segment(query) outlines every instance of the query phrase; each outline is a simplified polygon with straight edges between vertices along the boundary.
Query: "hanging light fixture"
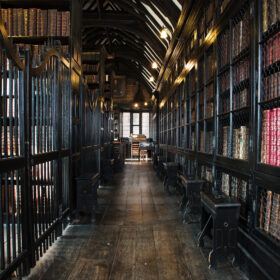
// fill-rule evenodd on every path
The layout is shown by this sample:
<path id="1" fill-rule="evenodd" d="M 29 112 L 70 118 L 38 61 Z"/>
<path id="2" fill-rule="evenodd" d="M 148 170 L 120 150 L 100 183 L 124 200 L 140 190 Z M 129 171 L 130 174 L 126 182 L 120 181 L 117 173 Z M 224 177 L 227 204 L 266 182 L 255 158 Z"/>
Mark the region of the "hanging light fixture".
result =
<path id="1" fill-rule="evenodd" d="M 152 68 L 155 69 L 157 69 L 158 65 L 156 62 L 153 62 L 152 64 Z"/>
<path id="2" fill-rule="evenodd" d="M 154 81 L 154 77 L 152 75 L 149 80 L 151 82 L 153 82 Z"/>
<path id="3" fill-rule="evenodd" d="M 167 28 L 163 27 L 160 33 L 160 36 L 162 39 L 166 39 L 168 37 Z"/>

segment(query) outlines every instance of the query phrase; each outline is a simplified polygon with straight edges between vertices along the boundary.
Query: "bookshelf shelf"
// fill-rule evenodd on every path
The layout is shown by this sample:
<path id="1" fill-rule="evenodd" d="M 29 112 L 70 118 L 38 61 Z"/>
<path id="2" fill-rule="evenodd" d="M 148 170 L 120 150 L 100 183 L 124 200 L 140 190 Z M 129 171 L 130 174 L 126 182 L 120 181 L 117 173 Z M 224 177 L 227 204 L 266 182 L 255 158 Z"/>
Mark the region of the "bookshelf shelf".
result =
<path id="1" fill-rule="evenodd" d="M 9 40 L 10 39 L 16 44 L 31 44 L 33 45 L 38 44 L 42 44 L 47 43 L 51 41 L 59 40 L 60 41 L 62 45 L 69 45 L 70 41 L 70 37 L 68 36 L 9 36 Z"/>
<path id="2" fill-rule="evenodd" d="M 250 53 L 250 52 L 249 48 L 246 48 L 242 50 L 238 55 L 233 58 L 232 65 L 236 64 L 237 63 L 247 57 Z"/>
<path id="3" fill-rule="evenodd" d="M 262 37 L 261 43 L 263 43 L 269 39 L 271 37 L 280 31 L 280 20 L 278 20 L 278 21 L 270 26 L 267 31 L 263 32 Z"/>
<path id="4" fill-rule="evenodd" d="M 195 68 L 186 73 L 184 83 L 184 94 L 181 98 L 185 109 L 177 109 L 181 112 L 184 110 L 183 137 L 182 143 L 178 146 L 169 140 L 169 151 L 165 151 L 165 146 L 159 150 L 175 160 L 178 153 L 178 147 L 185 147 L 179 152 L 178 161 L 186 175 L 197 172 L 202 178 L 207 178 L 211 190 L 222 187 L 222 173 L 229 174 L 229 195 L 231 195 L 232 183 L 245 181 L 247 196 L 245 201 L 238 195 L 241 205 L 240 227 L 246 232 L 252 232 L 249 237 L 256 242 L 262 239 L 262 244 L 268 244 L 267 249 L 264 245 L 262 250 L 279 251 L 280 245 L 268 232 L 259 229 L 258 212 L 260 208 L 253 209 L 252 205 L 259 202 L 258 185 L 265 186 L 267 190 L 280 194 L 279 183 L 280 152 L 277 153 L 280 141 L 280 93 L 279 89 L 280 73 L 280 23 L 278 9 L 271 8 L 267 10 L 266 29 L 260 21 L 264 18 L 263 4 L 268 3 L 275 8 L 277 1 L 249 0 L 236 3 L 232 1 L 223 8 L 223 19 L 213 16 L 213 28 L 217 27 L 218 33 L 215 41 L 209 47 L 205 48 L 199 42 L 207 32 L 207 24 L 202 24 L 205 14 L 199 10 L 197 21 L 193 26 L 194 31 L 197 30 L 197 40 L 194 44 L 196 52 L 191 53 L 189 43 L 193 38 L 186 38 L 185 55 L 186 63 L 190 59 L 197 61 Z M 207 118 L 207 103 L 213 103 L 213 116 Z M 179 128 L 174 124 L 166 122 L 166 128 L 162 132 Z M 249 240 L 241 232 L 243 242 Z M 238 183 L 238 188 L 242 188 L 242 183 Z M 172 95 L 178 94 L 177 88 Z M 272 263 L 276 260 L 269 256 Z M 227 7 L 234 7 L 231 12 Z M 163 145 L 168 140 L 162 139 Z M 264 261 L 258 260 L 265 267 Z M 212 1 L 215 3 L 224 1 Z M 172 134 L 165 136 L 170 138 Z"/>
<path id="5" fill-rule="evenodd" d="M 0 2 L 1 8 L 17 8 L 19 7 L 29 9 L 27 8 L 32 8 L 51 9 L 58 9 L 63 10 L 68 9 L 68 8 L 70 4 L 71 0 L 62 0 L 51 2 L 47 0 L 33 1 L 35 0 L 16 0 L 18 1 L 10 0 L 1 0 Z"/>

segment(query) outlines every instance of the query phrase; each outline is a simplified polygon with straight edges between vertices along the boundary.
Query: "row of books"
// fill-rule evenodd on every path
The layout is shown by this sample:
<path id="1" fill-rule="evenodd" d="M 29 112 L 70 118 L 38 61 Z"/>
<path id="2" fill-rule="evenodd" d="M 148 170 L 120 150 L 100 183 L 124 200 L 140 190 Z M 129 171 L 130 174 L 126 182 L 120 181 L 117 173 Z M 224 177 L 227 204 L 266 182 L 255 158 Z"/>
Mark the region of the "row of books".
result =
<path id="1" fill-rule="evenodd" d="M 263 65 L 265 68 L 278 61 L 279 59 L 280 61 L 280 32 L 278 32 L 264 43 L 263 46 Z"/>
<path id="2" fill-rule="evenodd" d="M 263 82 L 263 93 L 262 100 L 264 101 L 272 99 L 280 96 L 280 73 L 278 72 L 266 77 L 264 77 Z"/>
<path id="3" fill-rule="evenodd" d="M 271 26 L 277 22 L 278 20 L 279 22 L 279 13 L 280 1 L 278 0 L 272 0 L 266 1 L 268 0 L 262 0 L 263 12 L 263 32 L 266 32 L 270 26 Z"/>
<path id="4" fill-rule="evenodd" d="M 211 118 L 213 117 L 214 111 L 214 103 L 212 102 L 210 102 L 206 104 L 206 119 Z"/>
<path id="5" fill-rule="evenodd" d="M 238 63 L 234 65 L 233 70 L 233 85 L 235 86 L 249 78 L 250 72 L 250 66 L 249 59 L 247 58 L 243 60 L 242 60 Z"/>
<path id="6" fill-rule="evenodd" d="M 226 113 L 228 113 L 230 110 L 230 97 L 228 93 L 227 95 L 223 95 L 221 99 L 220 97 L 220 109 L 219 114 Z"/>
<path id="7" fill-rule="evenodd" d="M 83 71 L 86 72 L 98 72 L 99 70 L 99 65 L 98 63 L 96 64 L 83 64 Z"/>
<path id="8" fill-rule="evenodd" d="M 242 179 L 232 176 L 231 177 L 231 184 L 230 181 L 230 175 L 226 173 L 222 173 L 221 184 L 221 191 L 228 196 L 232 197 L 240 201 L 246 201 L 247 195 L 248 186 L 248 182 Z"/>
<path id="9" fill-rule="evenodd" d="M 279 150 L 280 142 L 280 108 L 276 108 L 272 109 L 264 110 L 263 113 L 262 127 L 261 136 L 261 162 L 267 164 L 280 166 L 280 148 Z"/>
<path id="10" fill-rule="evenodd" d="M 235 57 L 239 55 L 243 50 L 249 47 L 250 39 L 249 32 L 250 34 L 250 26 L 249 9 L 247 9 L 243 16 L 243 18 L 236 23 L 233 27 L 232 38 L 233 45 L 232 46 L 232 51 L 233 57 Z"/>
<path id="11" fill-rule="evenodd" d="M 233 137 L 232 154 L 233 158 L 245 160 L 248 160 L 248 156 L 249 136 L 249 128 L 245 126 L 241 126 L 240 128 L 233 129 Z M 230 150 L 231 141 L 230 140 L 230 127 L 228 126 L 224 126 L 222 135 L 223 139 L 222 144 L 222 155 L 226 157 L 231 157 Z"/>
<path id="12" fill-rule="evenodd" d="M 196 144 L 195 137 L 195 133 L 193 130 L 191 133 L 191 150 L 195 150 L 195 142 Z"/>
<path id="13" fill-rule="evenodd" d="M 97 75 L 85 75 L 86 82 L 89 83 L 99 83 L 99 76 Z"/>
<path id="14" fill-rule="evenodd" d="M 32 8 L 28 9 L 18 8 L 11 8 L 7 9 L 1 9 L 1 16 L 4 24 L 7 30 L 9 36 L 70 36 L 70 11 L 59 11 L 55 9 L 44 10 L 40 9 Z"/>
<path id="15" fill-rule="evenodd" d="M 213 182 L 213 176 L 211 167 L 207 167 L 209 166 L 205 167 L 205 177 L 206 181 L 211 182 Z"/>
<path id="16" fill-rule="evenodd" d="M 249 90 L 250 89 L 246 88 L 245 89 L 241 91 L 233 92 L 233 110 L 235 110 L 241 108 L 247 107 L 249 104 Z"/>
<path id="17" fill-rule="evenodd" d="M 213 138 L 214 134 L 213 131 L 207 131 L 206 134 L 205 151 L 207 153 L 211 153 L 209 154 L 213 153 Z M 204 131 L 200 131 L 200 151 L 204 152 Z"/>
<path id="18" fill-rule="evenodd" d="M 230 60 L 230 31 L 231 30 L 227 29 L 220 35 L 219 42 L 219 57 L 220 65 L 219 63 L 220 68 L 224 67 L 225 65 L 229 64 Z"/>
<path id="19" fill-rule="evenodd" d="M 213 76 L 214 72 L 214 65 L 215 65 L 214 61 L 213 52 L 209 53 L 206 57 L 206 81 L 210 80 Z"/>
<path id="20" fill-rule="evenodd" d="M 206 99 L 207 101 L 213 98 L 214 96 L 214 86 L 212 82 L 211 84 L 209 84 L 206 88 Z"/>
<path id="21" fill-rule="evenodd" d="M 20 138 L 19 140 L 20 135 L 19 126 L 11 126 L 13 127 L 8 126 L 6 127 L 2 126 L 1 129 L 1 151 L 0 155 L 3 159 L 3 157 L 8 157 L 15 156 L 20 154 Z"/>
<path id="22" fill-rule="evenodd" d="M 269 191 L 262 191 L 261 194 L 259 210 L 259 225 L 260 229 L 264 231 L 267 234 L 273 237 L 278 240 L 280 240 L 280 194 L 267 190 Z"/>
<path id="23" fill-rule="evenodd" d="M 229 71 L 226 72 L 222 75 L 221 76 L 219 81 L 220 85 L 220 93 L 224 93 L 225 91 L 229 90 L 230 86 Z"/>
<path id="24" fill-rule="evenodd" d="M 233 137 L 232 154 L 233 158 L 237 159 L 248 160 L 248 151 L 249 135 L 249 131 L 248 127 L 244 126 L 242 126 L 239 128 L 233 129 Z"/>

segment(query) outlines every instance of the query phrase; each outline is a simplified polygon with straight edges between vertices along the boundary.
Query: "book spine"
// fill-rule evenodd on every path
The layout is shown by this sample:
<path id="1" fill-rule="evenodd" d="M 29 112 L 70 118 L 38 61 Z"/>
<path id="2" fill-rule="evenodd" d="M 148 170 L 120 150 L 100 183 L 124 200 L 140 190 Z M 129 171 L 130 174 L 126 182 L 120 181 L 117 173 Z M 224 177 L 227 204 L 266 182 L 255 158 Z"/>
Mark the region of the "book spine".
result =
<path id="1" fill-rule="evenodd" d="M 38 36 L 42 36 L 41 25 L 41 19 L 42 21 L 41 14 L 41 9 L 36 9 L 36 35 Z"/>
<path id="2" fill-rule="evenodd" d="M 21 8 L 17 9 L 17 35 L 20 36 L 24 36 L 24 19 L 23 10 L 24 9 Z"/>
<path id="3" fill-rule="evenodd" d="M 47 36 L 48 34 L 48 11 L 46 10 L 41 10 L 41 32 L 42 36 Z"/>
<path id="4" fill-rule="evenodd" d="M 8 27 L 8 31 L 7 29 L 8 32 L 8 36 L 13 36 L 13 21 L 12 10 L 10 7 L 8 10 L 8 25 L 7 23 Z"/>
<path id="5" fill-rule="evenodd" d="M 262 12 L 263 16 L 263 32 L 266 32 L 268 28 L 268 20 L 267 1 L 266 0 L 262 1 L 263 3 L 263 14 Z"/>
<path id="6" fill-rule="evenodd" d="M 265 209 L 264 226 L 264 232 L 265 230 L 268 234 L 269 232 L 270 225 L 271 219 L 271 214 L 272 198 L 272 193 L 271 191 L 267 191 L 266 201 L 265 205 Z"/>
<path id="7" fill-rule="evenodd" d="M 23 23 L 24 21 L 23 28 L 23 34 L 24 36 L 28 36 L 28 9 L 24 9 L 23 12 Z"/>
<path id="8" fill-rule="evenodd" d="M 56 26 L 57 28 L 56 32 L 57 36 L 62 36 L 62 12 L 58 11 L 57 12 L 57 22 Z"/>

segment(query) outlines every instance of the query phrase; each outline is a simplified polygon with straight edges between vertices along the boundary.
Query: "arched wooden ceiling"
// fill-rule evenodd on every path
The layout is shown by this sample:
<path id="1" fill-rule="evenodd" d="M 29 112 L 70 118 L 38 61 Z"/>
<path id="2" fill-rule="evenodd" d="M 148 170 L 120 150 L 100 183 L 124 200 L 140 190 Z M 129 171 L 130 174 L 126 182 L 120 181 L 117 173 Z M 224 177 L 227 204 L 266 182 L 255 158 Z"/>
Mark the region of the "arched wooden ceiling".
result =
<path id="1" fill-rule="evenodd" d="M 103 46 L 106 48 L 107 52 L 113 54 L 119 60 L 129 61 L 133 70 L 135 75 L 139 77 L 138 81 L 144 85 L 151 93 L 156 83 L 149 81 L 151 75 L 156 80 L 174 30 L 181 11 L 184 0 L 84 0 L 83 5 L 83 51 L 95 51 Z M 160 39 L 159 33 L 164 26 L 167 30 L 169 35 L 167 39 Z M 155 61 L 159 65 L 156 70 L 152 69 L 151 64 Z"/>

